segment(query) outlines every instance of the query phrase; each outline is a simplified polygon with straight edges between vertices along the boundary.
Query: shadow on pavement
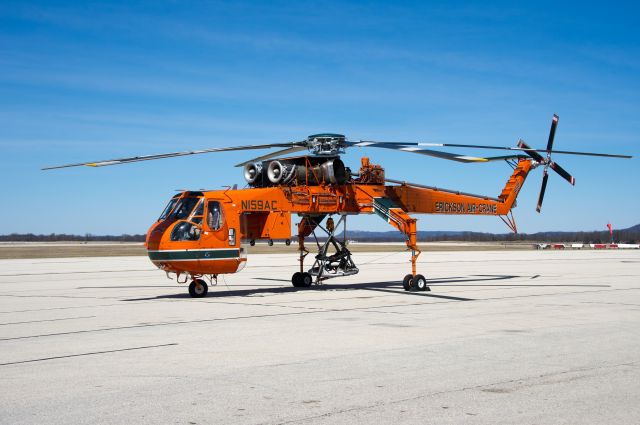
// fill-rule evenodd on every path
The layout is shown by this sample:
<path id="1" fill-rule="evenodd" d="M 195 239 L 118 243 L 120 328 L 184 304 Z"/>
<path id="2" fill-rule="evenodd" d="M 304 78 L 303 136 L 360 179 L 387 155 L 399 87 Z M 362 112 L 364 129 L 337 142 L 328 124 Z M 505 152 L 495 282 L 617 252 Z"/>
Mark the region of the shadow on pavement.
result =
<path id="1" fill-rule="evenodd" d="M 351 290 L 364 290 L 391 293 L 402 295 L 417 296 L 463 301 L 474 301 L 470 298 L 449 296 L 442 294 L 435 294 L 431 292 L 408 292 L 403 290 L 401 281 L 385 281 L 383 282 L 375 282 L 340 284 L 329 284 L 317 285 L 307 288 L 298 288 L 290 286 L 282 287 L 275 287 L 240 289 L 234 289 L 222 292 L 215 292 L 215 298 L 251 296 L 251 295 L 272 294 L 278 294 L 299 292 L 320 291 Z M 434 279 L 428 280 L 428 285 L 445 286 L 442 284 L 448 284 L 452 286 L 457 283 L 467 283 L 506 280 L 522 277 L 513 275 L 494 275 L 490 276 L 481 276 L 478 278 L 469 278 L 455 277 L 443 279 Z M 142 301 L 158 299 L 175 299 L 190 298 L 190 296 L 186 293 L 161 295 L 150 297 L 125 299 L 124 301 Z M 257 280 L 280 281 L 289 283 L 290 280 L 265 278 L 253 278 Z M 539 286 L 537 285 L 517 285 L 520 286 Z M 488 286 L 499 286 L 493 284 Z M 506 286 L 516 286 L 514 285 L 503 285 Z"/>

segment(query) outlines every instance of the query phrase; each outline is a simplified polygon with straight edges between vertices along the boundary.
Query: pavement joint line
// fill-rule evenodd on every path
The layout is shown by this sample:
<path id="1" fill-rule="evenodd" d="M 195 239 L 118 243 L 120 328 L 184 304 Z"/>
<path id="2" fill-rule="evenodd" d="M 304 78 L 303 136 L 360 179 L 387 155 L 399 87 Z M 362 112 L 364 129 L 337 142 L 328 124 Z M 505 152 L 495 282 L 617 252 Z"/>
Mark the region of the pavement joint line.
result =
<path id="1" fill-rule="evenodd" d="M 6 274 L 0 274 L 0 277 L 14 277 L 31 276 L 64 275 L 87 274 L 117 273 L 142 272 L 154 272 L 157 270 L 154 268 L 150 268 L 142 270 L 141 269 L 121 270 L 109 270 L 87 271 L 63 272 L 55 272 L 33 273 L 28 273 Z"/>
<path id="2" fill-rule="evenodd" d="M 97 332 L 112 331 L 149 327 L 178 325 L 208 323 L 208 322 L 238 320 L 249 319 L 277 317 L 284 316 L 309 314 L 324 313 L 354 311 L 366 311 L 377 308 L 390 308 L 417 305 L 424 305 L 425 303 L 406 303 L 401 304 L 396 304 L 380 306 L 374 306 L 353 308 L 337 309 L 327 309 L 308 311 L 256 315 L 194 320 L 185 320 L 169 322 L 148 323 L 146 324 L 115 327 L 83 330 L 55 333 L 23 336 L 14 337 L 0 338 L 0 342 L 5 341 L 18 340 L 36 338 L 77 334 Z M 445 302 L 452 302 L 450 301 L 442 301 Z"/>
<path id="3" fill-rule="evenodd" d="M 56 356 L 43 358 L 18 361 L 12 362 L 0 363 L 0 366 L 4 366 L 20 364 L 36 362 L 68 358 L 84 356 L 93 355 L 112 353 L 145 349 L 164 347 L 171 346 L 175 346 L 179 343 L 169 343 L 167 344 L 163 344 L 128 348 L 111 350 L 74 354 L 67 355 L 61 356 Z"/>
<path id="4" fill-rule="evenodd" d="M 120 297 L 98 297 L 82 296 L 60 295 L 44 295 L 40 294 L 37 298 L 57 298 L 80 299 L 94 299 L 113 300 L 120 299 Z M 26 295 L 4 294 L 0 294 L 0 297 L 28 298 L 33 298 L 33 295 Z"/>
<path id="5" fill-rule="evenodd" d="M 116 303 L 114 304 L 106 304 L 94 305 L 78 306 L 58 307 L 48 308 L 30 309 L 22 310 L 4 311 L 0 311 L 0 314 L 25 313 L 46 311 L 61 310 L 78 309 L 87 308 L 91 309 L 103 307 L 109 307 L 122 306 L 122 303 Z M 142 301 L 138 302 L 130 302 L 131 305 L 143 304 L 148 303 L 153 301 Z"/>
<path id="6" fill-rule="evenodd" d="M 587 372 L 597 370 L 618 368 L 628 366 L 634 366 L 640 362 L 637 361 L 610 365 L 583 368 L 579 368 L 558 372 L 554 372 L 532 376 L 524 377 L 484 384 L 434 392 L 432 393 L 399 399 L 378 402 L 363 406 L 356 406 L 351 408 L 338 410 L 322 414 L 304 417 L 277 423 L 277 425 L 283 425 L 316 419 L 325 418 L 350 412 L 366 410 L 386 405 L 404 403 L 404 402 L 418 400 L 441 395 L 477 389 L 499 385 L 510 384 L 515 382 L 528 381 L 564 375 L 572 373 Z"/>
<path id="7" fill-rule="evenodd" d="M 502 297 L 493 297 L 482 299 L 482 301 L 491 301 L 507 299 L 522 298 L 536 297 L 557 295 L 559 296 L 566 295 L 579 294 L 594 293 L 607 292 L 626 291 L 639 290 L 640 288 L 620 288 L 618 289 L 604 289 L 600 290 L 578 291 L 564 292 L 554 293 L 538 294 L 518 295 Z"/>
<path id="8" fill-rule="evenodd" d="M 242 316 L 195 320 L 185 320 L 169 322 L 162 322 L 123 326 L 106 328 L 90 329 L 74 331 L 34 335 L 20 336 L 16 337 L 0 338 L 0 341 L 5 341 L 27 339 L 45 337 L 99 332 L 123 330 L 150 327 L 178 325 L 205 323 L 219 321 L 237 320 L 258 318 L 262 318 L 283 316 L 309 314 L 321 312 L 327 312 L 325 311 L 305 311 L 303 312 L 298 312 L 280 313 L 260 315 Z"/>
<path id="9" fill-rule="evenodd" d="M 95 316 L 82 316 L 65 318 L 51 319 L 38 320 L 26 321 L 16 322 L 0 323 L 0 326 L 12 325 L 21 324 L 26 324 L 35 323 L 46 322 L 61 321 L 68 320 L 83 319 L 94 318 L 98 316 L 93 315 Z"/>

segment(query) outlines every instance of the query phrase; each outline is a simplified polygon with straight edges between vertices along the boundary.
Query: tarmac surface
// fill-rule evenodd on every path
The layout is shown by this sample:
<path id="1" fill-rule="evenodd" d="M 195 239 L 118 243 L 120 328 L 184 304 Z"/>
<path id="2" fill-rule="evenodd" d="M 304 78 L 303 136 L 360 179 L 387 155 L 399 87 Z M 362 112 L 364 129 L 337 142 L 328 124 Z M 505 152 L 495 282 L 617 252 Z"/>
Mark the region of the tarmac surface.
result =
<path id="1" fill-rule="evenodd" d="M 522 424 L 640 424 L 640 251 L 568 251 L 430 252 L 420 258 L 419 272 L 427 275 L 432 292 L 404 292 L 400 281 L 410 268 L 407 253 L 361 253 L 354 258 L 362 272 L 312 289 L 294 289 L 288 281 L 296 268 L 296 258 L 288 255 L 250 255 L 248 267 L 239 274 L 222 277 L 206 299 L 190 299 L 184 285 L 177 285 L 142 257 L 0 260 L 0 424 L 157 423 L 196 424 L 214 423 L 271 424 L 415 423 Z"/>

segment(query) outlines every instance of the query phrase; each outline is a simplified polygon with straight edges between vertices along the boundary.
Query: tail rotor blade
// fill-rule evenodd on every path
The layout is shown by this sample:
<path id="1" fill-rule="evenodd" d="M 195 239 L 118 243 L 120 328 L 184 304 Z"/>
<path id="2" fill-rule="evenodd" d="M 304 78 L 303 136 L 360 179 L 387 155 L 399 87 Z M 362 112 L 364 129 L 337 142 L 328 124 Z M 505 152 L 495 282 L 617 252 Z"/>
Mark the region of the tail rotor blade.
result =
<path id="1" fill-rule="evenodd" d="M 548 173 L 545 168 L 545 170 L 543 176 L 543 178 L 536 209 L 537 212 L 540 213 L 546 189 L 548 177 Z"/>
<path id="2" fill-rule="evenodd" d="M 571 185 L 575 185 L 575 178 L 564 169 L 556 163 L 552 161 L 549 162 L 549 167 L 551 168 L 557 173 L 571 184 Z"/>
<path id="3" fill-rule="evenodd" d="M 525 150 L 525 152 L 535 160 L 540 163 L 543 163 L 546 159 L 536 151 L 530 148 L 523 140 L 519 140 L 518 143 L 518 147 Z"/>
<path id="4" fill-rule="evenodd" d="M 550 155 L 551 152 L 555 136 L 555 134 L 558 123 L 559 118 L 557 114 L 554 114 L 553 117 L 549 135 L 547 146 L 547 151 Z"/>

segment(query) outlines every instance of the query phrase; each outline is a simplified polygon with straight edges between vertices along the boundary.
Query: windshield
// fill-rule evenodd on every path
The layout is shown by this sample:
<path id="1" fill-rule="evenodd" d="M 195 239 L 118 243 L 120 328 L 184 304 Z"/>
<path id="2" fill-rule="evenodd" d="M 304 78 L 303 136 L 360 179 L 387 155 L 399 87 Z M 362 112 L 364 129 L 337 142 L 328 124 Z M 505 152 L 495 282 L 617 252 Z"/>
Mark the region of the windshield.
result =
<path id="1" fill-rule="evenodd" d="M 166 218 L 173 209 L 178 200 L 178 198 L 174 197 L 169 202 L 163 211 L 161 215 L 158 220 L 158 221 L 163 220 Z"/>
<path id="2" fill-rule="evenodd" d="M 183 219 L 189 216 L 189 215 L 199 201 L 199 198 L 181 198 L 175 207 L 171 216 L 177 219 Z"/>

